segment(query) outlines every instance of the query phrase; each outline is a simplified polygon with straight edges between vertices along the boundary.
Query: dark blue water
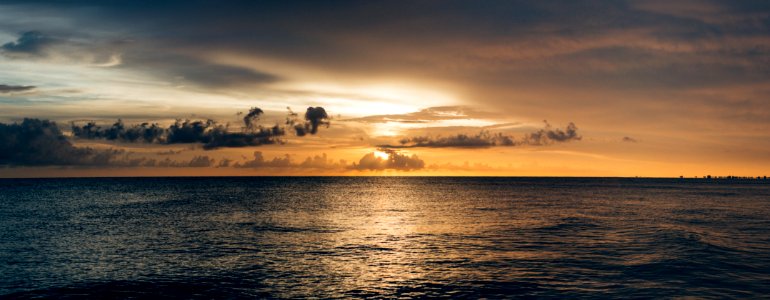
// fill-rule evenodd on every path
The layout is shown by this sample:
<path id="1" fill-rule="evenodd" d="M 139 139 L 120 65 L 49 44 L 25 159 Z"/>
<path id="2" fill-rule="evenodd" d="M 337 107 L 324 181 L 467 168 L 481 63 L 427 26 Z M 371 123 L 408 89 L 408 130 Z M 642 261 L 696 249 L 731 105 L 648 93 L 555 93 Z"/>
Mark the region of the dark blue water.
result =
<path id="1" fill-rule="evenodd" d="M 171 298 L 360 298 L 432 297 L 487 298 L 663 297 L 754 298 L 770 295 L 770 184 L 766 181 L 708 181 L 669 179 L 469 178 L 366 178 L 185 178 L 0 180 L 0 298 L 145 298 L 156 295 Z"/>

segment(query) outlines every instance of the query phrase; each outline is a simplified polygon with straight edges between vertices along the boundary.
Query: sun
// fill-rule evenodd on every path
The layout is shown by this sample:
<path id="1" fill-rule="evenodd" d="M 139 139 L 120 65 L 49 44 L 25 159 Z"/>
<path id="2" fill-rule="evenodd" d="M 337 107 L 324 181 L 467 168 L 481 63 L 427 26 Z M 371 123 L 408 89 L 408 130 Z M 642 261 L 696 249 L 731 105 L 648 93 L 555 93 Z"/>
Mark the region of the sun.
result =
<path id="1" fill-rule="evenodd" d="M 374 156 L 381 159 L 386 160 L 389 158 L 389 154 L 387 152 L 379 151 L 374 151 Z"/>

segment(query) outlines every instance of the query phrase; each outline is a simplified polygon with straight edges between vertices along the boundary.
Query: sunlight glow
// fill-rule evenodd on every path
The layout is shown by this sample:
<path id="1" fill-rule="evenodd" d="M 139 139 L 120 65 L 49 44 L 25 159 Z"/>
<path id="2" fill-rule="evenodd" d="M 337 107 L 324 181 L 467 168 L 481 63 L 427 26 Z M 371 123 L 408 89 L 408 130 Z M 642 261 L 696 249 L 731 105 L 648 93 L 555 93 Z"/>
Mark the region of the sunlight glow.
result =
<path id="1" fill-rule="evenodd" d="M 385 152 L 379 151 L 374 151 L 374 156 L 381 159 L 386 160 L 389 158 L 389 154 Z"/>
<path id="2" fill-rule="evenodd" d="M 360 85 L 321 83 L 295 83 L 286 87 L 299 91 L 314 91 L 313 99 L 321 105 L 334 106 L 337 113 L 349 116 L 363 116 L 377 114 L 398 114 L 414 112 L 426 107 L 437 106 L 454 105 L 458 103 L 457 99 L 448 93 L 427 87 L 403 84 L 376 84 Z"/>

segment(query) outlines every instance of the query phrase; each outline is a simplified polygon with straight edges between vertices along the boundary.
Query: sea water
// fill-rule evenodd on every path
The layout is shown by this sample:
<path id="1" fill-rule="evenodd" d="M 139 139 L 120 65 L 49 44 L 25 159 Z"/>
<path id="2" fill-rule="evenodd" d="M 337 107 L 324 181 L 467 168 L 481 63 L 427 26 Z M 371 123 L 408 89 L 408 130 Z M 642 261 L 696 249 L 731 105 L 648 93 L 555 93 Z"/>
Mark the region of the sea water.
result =
<path id="1" fill-rule="evenodd" d="M 250 178 L 111 178 L 89 179 L 0 179 L 0 298 L 238 298 L 374 298 L 421 297 L 496 298 L 664 297 L 755 298 L 770 295 L 770 183 L 760 180 L 650 179 L 620 178 L 284 177 L 258 177 Z"/>

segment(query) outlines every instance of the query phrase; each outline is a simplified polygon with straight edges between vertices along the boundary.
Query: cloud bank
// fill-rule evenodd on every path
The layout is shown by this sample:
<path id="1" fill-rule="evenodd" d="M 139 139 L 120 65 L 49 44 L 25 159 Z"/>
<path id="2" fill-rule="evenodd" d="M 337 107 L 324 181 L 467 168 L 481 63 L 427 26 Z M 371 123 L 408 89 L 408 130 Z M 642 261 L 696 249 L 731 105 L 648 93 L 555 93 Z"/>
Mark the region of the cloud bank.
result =
<path id="1" fill-rule="evenodd" d="M 244 162 L 238 162 L 232 165 L 234 168 L 271 168 L 294 169 L 314 169 L 337 170 L 382 171 L 387 170 L 410 171 L 423 169 L 426 165 L 424 161 L 414 154 L 410 155 L 403 154 L 393 149 L 378 149 L 378 151 L 387 153 L 388 157 L 384 158 L 377 156 L 374 151 L 366 154 L 357 162 L 349 163 L 344 160 L 334 161 L 328 158 L 326 154 L 319 155 L 308 157 L 302 162 L 294 162 L 288 154 L 283 156 L 278 156 L 271 159 L 266 159 L 261 151 L 255 151 L 252 159 Z"/>
<path id="2" fill-rule="evenodd" d="M 166 129 L 156 124 L 144 123 L 127 126 L 120 119 L 110 127 L 102 127 L 93 122 L 89 122 L 84 125 L 78 125 L 72 122 L 71 129 L 74 137 L 85 139 L 100 139 L 130 143 L 179 144 L 188 144 L 197 143 L 202 144 L 205 150 L 211 150 L 226 147 L 243 147 L 282 143 L 280 137 L 286 135 L 286 129 L 278 124 L 271 126 L 263 126 L 256 123 L 264 112 L 259 108 L 253 107 L 243 117 L 244 127 L 240 130 L 231 129 L 229 124 L 222 125 L 213 120 L 178 120 Z M 304 136 L 308 134 L 316 134 L 321 124 L 329 125 L 328 116 L 324 108 L 320 107 L 310 107 L 305 115 L 305 121 L 298 121 L 291 119 L 287 122 L 296 132 L 296 136 Z M 292 118 L 297 115 L 290 112 L 290 118 Z"/>
<path id="3" fill-rule="evenodd" d="M 137 157 L 132 153 L 124 150 L 114 149 L 97 149 L 86 147 L 76 147 L 72 145 L 60 130 L 56 123 L 52 121 L 26 118 L 21 123 L 6 124 L 0 123 L 0 165 L 16 167 L 21 166 L 79 166 L 102 167 L 210 167 L 214 165 L 216 160 L 207 156 L 196 156 L 189 160 L 174 160 L 167 158 L 160 160 L 144 157 Z"/>
<path id="4" fill-rule="evenodd" d="M 209 150 L 225 147 L 238 147 L 255 146 L 279 143 L 278 137 L 284 135 L 284 130 L 277 125 L 269 128 L 261 127 L 256 127 L 240 132 L 232 132 L 228 126 L 219 124 L 212 120 L 178 120 L 167 128 L 163 128 L 156 124 L 143 123 L 136 125 L 126 126 L 119 120 L 110 127 L 101 127 L 92 122 L 79 126 L 72 124 L 72 132 L 75 137 L 85 139 L 100 139 L 130 143 L 181 144 L 188 144 L 197 143 L 202 144 L 204 149 Z"/>
<path id="5" fill-rule="evenodd" d="M 415 154 L 409 155 L 399 153 L 392 149 L 386 149 L 382 148 L 378 150 L 388 154 L 388 158 L 382 158 L 378 156 L 373 152 L 365 155 L 360 159 L 358 163 L 353 163 L 350 167 L 351 169 L 362 170 L 394 170 L 407 171 L 423 169 L 426 163 Z"/>
<path id="6" fill-rule="evenodd" d="M 553 128 L 547 121 L 545 128 L 539 130 L 525 135 L 518 139 L 512 136 L 501 133 L 491 133 L 487 131 L 482 131 L 476 135 L 459 134 L 442 137 L 418 136 L 405 138 L 399 141 L 399 144 L 394 145 L 390 144 L 380 145 L 378 147 L 389 149 L 406 148 L 485 148 L 503 146 L 515 146 L 528 145 L 539 146 L 581 140 L 582 138 L 578 133 L 578 128 L 574 123 L 570 122 L 565 129 Z"/>
<path id="7" fill-rule="evenodd" d="M 5 124 L 0 123 L 0 164 L 4 165 L 19 166 L 70 165 L 109 165 L 123 151 L 117 150 L 100 150 L 74 147 L 61 132 L 55 122 L 35 119 L 24 119 L 21 123 Z"/>

